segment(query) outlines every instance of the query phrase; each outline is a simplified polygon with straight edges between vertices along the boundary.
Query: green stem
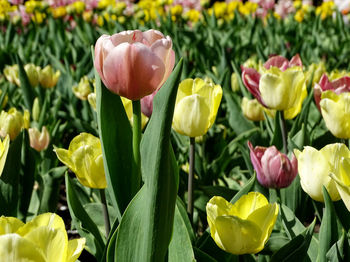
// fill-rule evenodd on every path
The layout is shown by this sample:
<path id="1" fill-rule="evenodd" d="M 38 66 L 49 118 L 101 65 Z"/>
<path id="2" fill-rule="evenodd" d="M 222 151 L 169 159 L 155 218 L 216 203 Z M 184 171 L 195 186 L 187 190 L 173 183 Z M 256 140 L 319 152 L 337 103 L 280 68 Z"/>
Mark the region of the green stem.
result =
<path id="1" fill-rule="evenodd" d="M 133 189 L 132 192 L 134 196 L 138 191 L 140 187 L 141 183 L 141 157 L 140 152 L 141 130 L 141 108 L 140 101 L 138 100 L 136 101 L 132 101 L 133 111 L 133 168 L 132 170 L 134 185 L 132 185 Z"/>
<path id="2" fill-rule="evenodd" d="M 108 210 L 108 206 L 106 201 L 105 190 L 106 189 L 101 189 L 99 190 L 101 199 L 102 206 L 102 210 L 105 224 L 106 238 L 107 240 L 110 232 L 110 223 Z"/>
<path id="3" fill-rule="evenodd" d="M 188 212 L 191 223 L 192 225 L 193 221 L 193 196 L 193 184 L 194 174 L 195 154 L 195 139 L 194 137 L 190 137 L 190 145 L 189 164 L 189 168 L 188 187 L 188 199 L 187 212 Z"/>
<path id="4" fill-rule="evenodd" d="M 286 155 L 288 152 L 287 136 L 286 123 L 284 116 L 284 112 L 282 111 L 280 111 L 280 123 L 282 136 L 283 144 L 283 150 Z"/>

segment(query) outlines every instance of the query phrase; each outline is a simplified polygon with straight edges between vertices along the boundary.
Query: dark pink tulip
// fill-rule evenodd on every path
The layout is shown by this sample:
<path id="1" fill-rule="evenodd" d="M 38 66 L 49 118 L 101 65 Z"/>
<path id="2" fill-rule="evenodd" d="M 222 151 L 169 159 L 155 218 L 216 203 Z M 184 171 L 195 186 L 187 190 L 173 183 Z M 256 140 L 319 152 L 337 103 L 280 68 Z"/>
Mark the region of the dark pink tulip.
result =
<path id="1" fill-rule="evenodd" d="M 144 97 L 140 100 L 141 102 L 141 109 L 142 113 L 148 117 L 151 117 L 153 110 L 153 101 L 154 97 L 158 91 L 157 89 L 156 91 L 149 95 Z"/>
<path id="2" fill-rule="evenodd" d="M 242 76 L 242 80 L 244 84 L 247 88 L 250 93 L 264 106 L 266 107 L 265 103 L 262 101 L 260 92 L 259 87 L 260 77 L 260 73 L 256 70 L 252 68 L 248 68 L 241 66 Z M 284 71 L 288 69 L 289 67 L 298 66 L 302 67 L 303 66 L 299 54 L 296 54 L 289 62 L 289 60 L 281 56 L 273 56 L 266 61 L 264 65 L 265 69 L 270 69 L 272 66 L 277 67 L 281 70 Z"/>
<path id="3" fill-rule="evenodd" d="M 320 110 L 320 106 L 319 105 L 321 98 L 322 91 L 323 92 L 327 90 L 330 90 L 338 94 L 345 92 L 350 92 L 350 77 L 348 76 L 343 77 L 330 82 L 326 74 L 323 74 L 318 84 L 315 84 L 314 89 L 314 96 L 315 102 L 319 110 Z"/>
<path id="4" fill-rule="evenodd" d="M 162 33 L 156 30 L 150 30 L 143 32 L 136 30 L 130 30 L 118 33 L 111 36 L 107 35 L 102 35 L 97 41 L 95 47 L 95 58 L 94 65 L 103 82 L 110 91 L 131 100 L 138 100 L 150 94 L 159 89 L 169 76 L 174 66 L 175 60 L 175 54 L 172 48 L 172 41 L 169 36 L 165 37 Z"/>
<path id="5" fill-rule="evenodd" d="M 258 146 L 254 148 L 250 142 L 248 142 L 248 146 L 250 150 L 250 155 L 251 161 L 256 172 L 259 183 L 265 187 L 270 188 L 284 188 L 289 186 L 292 182 L 296 176 L 298 172 L 297 164 L 297 160 L 294 154 L 291 160 L 284 154 L 278 151 L 276 147 L 272 146 L 267 148 Z"/>

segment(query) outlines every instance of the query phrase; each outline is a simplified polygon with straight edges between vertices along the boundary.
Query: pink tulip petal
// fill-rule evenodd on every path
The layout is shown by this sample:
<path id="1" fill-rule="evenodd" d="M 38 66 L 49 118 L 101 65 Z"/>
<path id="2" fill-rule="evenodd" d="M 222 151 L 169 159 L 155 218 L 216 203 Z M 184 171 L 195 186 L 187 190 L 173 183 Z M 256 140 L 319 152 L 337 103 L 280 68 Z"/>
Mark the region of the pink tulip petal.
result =
<path id="1" fill-rule="evenodd" d="M 157 90 L 151 94 L 142 98 L 141 101 L 141 109 L 142 113 L 148 117 L 151 117 L 153 110 L 153 101 L 154 97 L 158 91 L 159 89 Z"/>
<path id="2" fill-rule="evenodd" d="M 242 74 L 242 80 L 244 84 L 248 90 L 262 105 L 266 107 L 265 103 L 262 100 L 259 88 L 260 75 L 256 70 L 252 68 L 248 68 L 241 66 Z"/>
<path id="3" fill-rule="evenodd" d="M 302 67 L 303 65 L 300 57 L 298 53 L 296 56 L 295 54 L 294 58 L 293 56 L 289 63 L 289 67 L 297 66 Z"/>
<path id="4" fill-rule="evenodd" d="M 110 36 L 106 35 L 101 35 L 103 36 L 99 37 L 95 45 L 95 54 L 94 65 L 102 80 L 103 78 L 103 68 L 102 70 L 103 65 L 103 61 L 105 57 L 106 52 L 104 51 L 103 50 L 107 47 L 104 47 L 106 42 L 110 42 Z M 109 46 L 108 43 L 107 46 Z"/>
<path id="5" fill-rule="evenodd" d="M 160 31 L 152 29 L 147 31 L 146 31 L 142 33 L 143 35 L 144 40 L 146 40 L 147 45 L 151 46 L 155 42 L 158 40 L 163 39 L 165 38 L 163 34 Z"/>
<path id="6" fill-rule="evenodd" d="M 259 179 L 263 177 L 263 172 L 261 164 L 261 159 L 265 152 L 266 148 L 262 147 L 257 147 L 253 148 L 253 147 L 249 140 L 248 142 L 248 146 L 250 150 L 250 158 L 255 171 L 256 171 L 258 181 Z M 263 182 L 262 180 L 261 182 Z"/>
<path id="7" fill-rule="evenodd" d="M 315 84 L 314 89 L 314 97 L 315 103 L 320 112 L 321 112 L 320 105 L 319 106 L 321 98 L 322 90 L 319 84 Z"/>
<path id="8" fill-rule="evenodd" d="M 273 66 L 278 68 L 282 70 L 283 71 L 287 69 L 289 65 L 289 61 L 285 58 L 281 56 L 273 56 L 266 61 L 264 65 L 265 68 L 268 69 Z"/>
<path id="9" fill-rule="evenodd" d="M 143 38 L 142 33 L 140 30 L 127 30 L 129 31 L 124 31 L 117 34 L 115 34 L 111 36 L 111 40 L 114 46 L 116 46 L 122 43 L 126 42 L 131 44 L 137 42 L 141 42 L 142 38 Z"/>
<path id="10" fill-rule="evenodd" d="M 165 70 L 164 63 L 157 55 L 152 52 L 150 48 L 140 43 L 131 44 L 127 43 L 122 43 L 113 49 L 106 58 L 103 65 L 103 69 L 105 81 L 104 82 L 109 89 L 113 92 L 132 100 L 138 100 L 145 96 L 150 94 L 158 88 L 163 78 Z"/>
<path id="11" fill-rule="evenodd" d="M 346 76 L 339 79 L 332 81 L 332 85 L 336 92 L 336 93 L 349 92 L 350 90 L 350 77 Z M 343 91 L 338 91 L 336 90 L 340 89 Z"/>

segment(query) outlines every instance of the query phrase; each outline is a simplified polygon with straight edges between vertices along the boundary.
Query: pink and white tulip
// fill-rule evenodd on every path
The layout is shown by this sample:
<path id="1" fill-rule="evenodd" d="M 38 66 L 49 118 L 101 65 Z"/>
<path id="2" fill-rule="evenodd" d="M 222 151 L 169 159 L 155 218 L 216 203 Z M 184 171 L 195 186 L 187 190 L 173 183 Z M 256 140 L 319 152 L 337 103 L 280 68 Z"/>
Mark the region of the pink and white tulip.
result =
<path id="1" fill-rule="evenodd" d="M 36 128 L 29 128 L 28 130 L 30 142 L 30 146 L 34 149 L 39 152 L 46 149 L 48 146 L 50 142 L 50 136 L 48 131 L 44 125 L 41 132 Z"/>
<path id="2" fill-rule="evenodd" d="M 318 84 L 315 84 L 314 89 L 314 96 L 315 102 L 319 110 L 320 108 L 320 103 L 322 92 L 327 91 L 325 90 L 330 90 L 334 92 L 339 95 L 340 94 L 346 92 L 350 92 L 350 78 L 349 76 L 345 76 L 341 78 L 337 79 L 333 81 L 329 81 L 329 80 L 326 74 L 323 74 Z"/>
<path id="3" fill-rule="evenodd" d="M 150 94 L 159 89 L 169 76 L 174 66 L 175 60 L 175 54 L 172 48 L 172 41 L 169 36 L 165 37 L 162 33 L 156 30 L 150 30 L 143 32 L 136 30 L 131 30 L 118 33 L 111 36 L 107 35 L 102 35 L 97 41 L 95 47 L 95 67 L 106 87 L 112 92 L 132 100 L 138 100 Z"/>
<path id="4" fill-rule="evenodd" d="M 291 160 L 284 154 L 278 151 L 275 146 L 267 147 L 269 148 L 257 146 L 254 149 L 250 142 L 248 142 L 248 146 L 250 150 L 250 158 L 257 175 L 257 179 L 262 186 L 269 188 L 284 188 L 289 186 L 292 182 L 298 173 L 297 158 L 293 155 Z"/>

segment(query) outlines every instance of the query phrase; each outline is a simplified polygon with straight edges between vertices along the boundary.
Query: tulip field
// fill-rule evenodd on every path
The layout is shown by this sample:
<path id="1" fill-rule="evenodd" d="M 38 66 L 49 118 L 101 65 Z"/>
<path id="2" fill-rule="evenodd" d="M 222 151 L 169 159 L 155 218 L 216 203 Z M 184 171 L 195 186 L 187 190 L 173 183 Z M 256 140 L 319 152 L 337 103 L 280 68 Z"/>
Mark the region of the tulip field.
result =
<path id="1" fill-rule="evenodd" d="M 187 0 L 143 0 L 135 1 L 101 0 L 0 0 L 0 262 L 71 262 L 75 261 L 130 262 L 211 262 L 350 261 L 350 1 L 272 0 L 231 1 Z"/>

